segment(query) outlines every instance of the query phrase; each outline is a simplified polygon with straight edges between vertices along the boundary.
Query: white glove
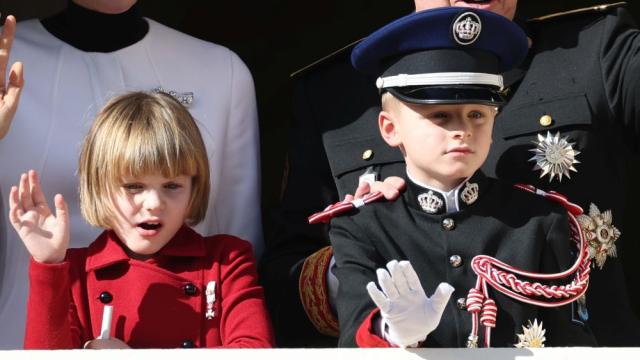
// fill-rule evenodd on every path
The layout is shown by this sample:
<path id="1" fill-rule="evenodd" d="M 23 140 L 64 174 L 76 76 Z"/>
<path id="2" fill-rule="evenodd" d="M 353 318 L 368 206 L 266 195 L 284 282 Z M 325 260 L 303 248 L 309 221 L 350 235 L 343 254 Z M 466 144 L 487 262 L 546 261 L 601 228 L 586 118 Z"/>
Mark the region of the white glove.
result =
<path id="1" fill-rule="evenodd" d="M 432 297 L 427 297 L 416 273 L 409 261 L 402 261 L 392 260 L 387 265 L 388 270 L 381 268 L 377 270 L 378 283 L 382 291 L 377 288 L 375 282 L 369 282 L 366 287 L 371 298 L 380 310 L 383 321 L 388 327 L 387 340 L 394 345 L 405 347 L 424 341 L 429 333 L 433 331 L 438 325 L 447 303 L 455 288 L 447 283 L 440 283 Z"/>

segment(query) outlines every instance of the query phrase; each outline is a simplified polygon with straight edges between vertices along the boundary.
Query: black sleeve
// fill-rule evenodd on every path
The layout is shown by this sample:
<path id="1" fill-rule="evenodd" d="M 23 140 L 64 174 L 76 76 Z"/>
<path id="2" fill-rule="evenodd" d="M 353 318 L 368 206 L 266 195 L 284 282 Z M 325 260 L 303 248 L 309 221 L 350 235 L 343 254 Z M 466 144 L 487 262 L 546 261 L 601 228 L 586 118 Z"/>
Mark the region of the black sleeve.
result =
<path id="1" fill-rule="evenodd" d="M 307 98 L 308 87 L 303 78 L 299 80 L 294 91 L 293 110 L 294 117 L 290 129 L 288 148 L 288 171 L 285 175 L 282 200 L 279 206 L 270 213 L 271 223 L 264 226 L 271 229 L 265 238 L 266 248 L 260 268 L 261 281 L 265 288 L 265 294 L 274 326 L 278 346 L 291 347 L 313 346 L 318 347 L 335 346 L 335 339 L 319 333 L 308 319 L 300 301 L 298 282 L 302 265 L 307 257 L 322 248 L 329 245 L 326 226 L 322 225 L 309 225 L 307 221 L 308 216 L 337 201 L 337 194 L 321 138 L 321 133 L 315 126 L 316 122 L 311 101 Z"/>
<path id="2" fill-rule="evenodd" d="M 370 236 L 364 233 L 362 229 L 348 216 L 332 219 L 330 235 L 337 267 L 333 270 L 340 283 L 338 292 L 337 307 L 338 318 L 340 325 L 340 332 L 339 347 L 356 347 L 355 334 L 366 318 L 375 308 L 375 304 L 370 298 L 366 289 L 366 284 L 371 281 L 376 281 L 376 270 L 384 262 L 370 241 Z"/>
<path id="3" fill-rule="evenodd" d="M 595 346 L 596 342 L 587 323 L 581 321 L 577 315 L 577 302 L 559 307 L 551 308 L 541 308 L 540 312 L 544 327 L 547 331 L 545 335 L 547 340 L 546 346 Z M 559 205 L 554 212 L 550 214 L 551 225 L 547 234 L 545 251 L 542 257 L 543 262 L 541 268 L 543 273 L 557 273 L 569 269 L 575 262 L 577 251 L 577 247 L 570 238 L 568 213 Z M 556 281 L 556 285 L 565 285 L 573 280 L 573 276 Z"/>
<path id="4" fill-rule="evenodd" d="M 601 58 L 602 74 L 606 93 L 614 119 L 621 121 L 623 126 L 629 131 L 630 138 L 637 149 L 640 130 L 640 33 L 633 19 L 625 8 L 617 8 L 614 13 L 607 16 L 602 33 L 601 46 Z"/>

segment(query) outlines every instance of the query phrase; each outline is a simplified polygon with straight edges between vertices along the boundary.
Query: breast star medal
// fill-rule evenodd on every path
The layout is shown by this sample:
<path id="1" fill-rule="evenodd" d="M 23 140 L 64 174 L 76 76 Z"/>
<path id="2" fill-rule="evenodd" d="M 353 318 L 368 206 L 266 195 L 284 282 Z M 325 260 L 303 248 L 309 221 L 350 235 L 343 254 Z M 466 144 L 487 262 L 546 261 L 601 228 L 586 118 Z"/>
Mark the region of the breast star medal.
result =
<path id="1" fill-rule="evenodd" d="M 597 266 L 602 269 L 608 256 L 613 257 L 617 257 L 617 251 L 615 242 L 622 233 L 612 224 L 612 211 L 608 210 L 601 212 L 595 204 L 591 203 L 588 215 L 580 215 L 577 219 L 580 224 L 589 246 L 588 251 L 590 258 L 594 259 Z"/>
<path id="2" fill-rule="evenodd" d="M 522 326 L 523 332 L 522 334 L 516 334 L 518 338 L 519 342 L 514 347 L 521 348 L 539 348 L 544 347 L 544 343 L 546 339 L 545 335 L 546 331 L 543 327 L 542 322 L 538 323 L 536 318 L 532 324 L 530 320 L 527 326 Z"/>
<path id="3" fill-rule="evenodd" d="M 560 183 L 564 177 L 570 178 L 570 171 L 577 172 L 573 164 L 581 163 L 575 158 L 580 152 L 573 148 L 574 143 L 568 142 L 568 137 L 560 138 L 560 131 L 553 135 L 548 131 L 546 137 L 541 134 L 537 134 L 538 141 L 533 141 L 536 147 L 529 150 L 535 154 L 529 161 L 535 161 L 535 165 L 532 171 L 541 170 L 540 178 L 549 175 L 549 183 L 557 176 Z"/>

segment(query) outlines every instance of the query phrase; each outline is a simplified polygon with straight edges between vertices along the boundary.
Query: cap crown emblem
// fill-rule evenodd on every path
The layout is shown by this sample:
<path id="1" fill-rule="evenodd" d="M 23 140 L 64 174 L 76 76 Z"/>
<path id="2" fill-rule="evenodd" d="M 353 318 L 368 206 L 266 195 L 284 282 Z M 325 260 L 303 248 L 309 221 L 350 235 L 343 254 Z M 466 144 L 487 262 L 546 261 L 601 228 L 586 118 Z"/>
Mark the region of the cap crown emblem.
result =
<path id="1" fill-rule="evenodd" d="M 453 24 L 453 36 L 455 40 L 458 44 L 465 45 L 469 45 L 477 40 L 480 34 L 482 27 L 481 21 L 478 15 L 472 12 L 465 12 L 457 17 Z"/>

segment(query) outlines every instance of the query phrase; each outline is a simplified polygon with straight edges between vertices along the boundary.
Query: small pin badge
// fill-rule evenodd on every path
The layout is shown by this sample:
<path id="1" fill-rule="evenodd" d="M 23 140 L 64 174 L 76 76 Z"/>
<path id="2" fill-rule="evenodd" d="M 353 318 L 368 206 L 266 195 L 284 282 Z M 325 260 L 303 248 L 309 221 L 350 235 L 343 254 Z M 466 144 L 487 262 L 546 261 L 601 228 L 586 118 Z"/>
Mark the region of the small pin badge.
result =
<path id="1" fill-rule="evenodd" d="M 213 308 L 215 301 L 215 291 L 216 283 L 215 281 L 211 281 L 207 284 L 205 294 L 206 296 L 207 310 L 205 315 L 206 319 L 212 319 L 215 315 Z"/>
<path id="2" fill-rule="evenodd" d="M 172 90 L 167 90 L 162 87 L 157 87 L 152 90 L 153 93 L 165 93 L 175 98 L 179 102 L 186 107 L 189 107 L 193 103 L 194 99 L 194 92 L 179 92 Z"/>
<path id="3" fill-rule="evenodd" d="M 577 172 L 574 164 L 580 163 L 575 157 L 581 153 L 573 148 L 574 143 L 569 142 L 567 137 L 560 138 L 560 131 L 553 135 L 549 132 L 545 135 L 537 134 L 537 141 L 533 141 L 536 147 L 529 150 L 535 154 L 529 161 L 536 162 L 532 171 L 541 170 L 540 178 L 549 175 L 549 183 L 557 176 L 560 183 L 564 177 L 570 178 L 570 171 Z"/>

